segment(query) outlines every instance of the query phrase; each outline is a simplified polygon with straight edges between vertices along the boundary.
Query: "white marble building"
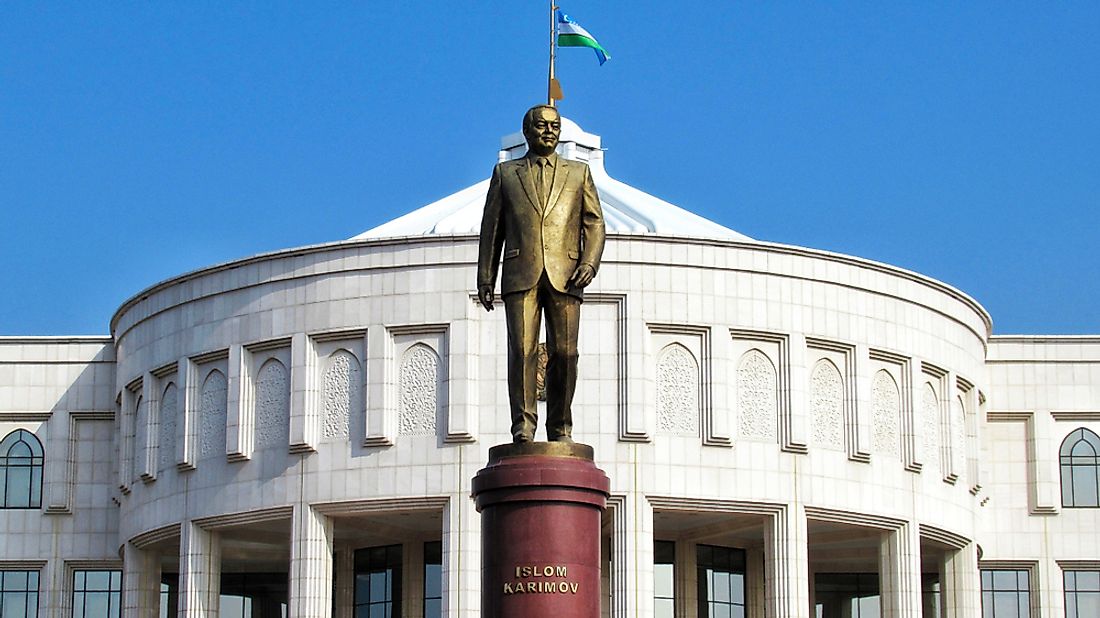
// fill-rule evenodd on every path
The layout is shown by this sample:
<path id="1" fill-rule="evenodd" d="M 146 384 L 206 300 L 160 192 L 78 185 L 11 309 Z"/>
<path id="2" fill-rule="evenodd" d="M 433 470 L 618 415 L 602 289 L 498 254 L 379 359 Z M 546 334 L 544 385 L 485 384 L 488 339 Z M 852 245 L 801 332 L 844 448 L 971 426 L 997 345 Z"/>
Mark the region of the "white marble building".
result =
<path id="1" fill-rule="evenodd" d="M 1100 615 L 1100 529 L 1097 483 L 1100 418 L 1100 337 L 992 336 L 990 315 L 969 295 L 916 273 L 855 257 L 753 240 L 612 179 L 604 171 L 600 139 L 566 121 L 561 153 L 591 164 L 610 230 L 604 261 L 583 308 L 575 438 L 593 445 L 614 492 L 604 522 L 606 616 L 890 617 L 1095 617 Z M 470 479 L 486 461 L 488 447 L 508 441 L 503 311 L 487 313 L 474 302 L 476 236 L 487 180 L 347 241 L 264 254 L 184 274 L 140 292 L 116 311 L 109 337 L 0 338 L 0 617 L 479 616 L 479 517 L 470 498 Z M 502 159 L 523 155 L 519 134 L 503 139 Z"/>

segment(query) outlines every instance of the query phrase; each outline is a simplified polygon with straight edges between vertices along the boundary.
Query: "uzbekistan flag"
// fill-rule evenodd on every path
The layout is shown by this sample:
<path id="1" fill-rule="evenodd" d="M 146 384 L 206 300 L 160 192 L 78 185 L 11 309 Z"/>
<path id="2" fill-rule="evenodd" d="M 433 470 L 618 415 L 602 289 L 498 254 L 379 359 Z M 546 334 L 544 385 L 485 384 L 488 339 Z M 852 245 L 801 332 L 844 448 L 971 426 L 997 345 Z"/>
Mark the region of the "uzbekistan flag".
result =
<path id="1" fill-rule="evenodd" d="M 557 43 L 559 47 L 588 47 L 594 50 L 601 65 L 610 59 L 610 55 L 596 40 L 590 33 L 558 9 L 557 13 L 558 21 L 558 34 Z"/>

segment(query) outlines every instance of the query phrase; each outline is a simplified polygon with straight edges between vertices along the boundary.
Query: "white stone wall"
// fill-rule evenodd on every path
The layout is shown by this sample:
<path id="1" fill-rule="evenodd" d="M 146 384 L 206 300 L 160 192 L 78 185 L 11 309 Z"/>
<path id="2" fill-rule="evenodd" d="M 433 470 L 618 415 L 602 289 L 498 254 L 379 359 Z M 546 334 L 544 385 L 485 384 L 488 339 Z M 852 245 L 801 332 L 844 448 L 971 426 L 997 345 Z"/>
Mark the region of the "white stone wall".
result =
<path id="1" fill-rule="evenodd" d="M 982 459 L 987 472 L 983 477 L 986 499 L 980 513 L 980 541 L 985 565 L 1032 569 L 1041 594 L 1038 603 L 1043 615 L 1062 615 L 1063 569 L 1076 566 L 1095 569 L 1100 561 L 1100 508 L 1063 508 L 1060 482 L 1059 451 L 1065 437 L 1082 426 L 1100 434 L 1100 337 L 993 337 L 989 350 L 988 393 L 984 408 Z"/>
<path id="2" fill-rule="evenodd" d="M 613 584 L 646 591 L 655 513 L 678 509 L 713 510 L 767 518 L 766 547 L 796 556 L 762 575 L 796 592 L 809 575 L 797 558 L 809 518 L 896 531 L 889 555 L 906 555 L 925 533 L 963 543 L 978 538 L 988 560 L 1054 559 L 1061 549 L 1044 540 L 1017 549 L 1007 534 L 1056 520 L 1069 533 L 1097 523 L 1084 514 L 1034 515 L 1010 497 L 1030 471 L 1021 419 L 1029 410 L 1056 453 L 1060 428 L 1096 409 L 1096 367 L 1076 361 L 1093 351 L 1055 345 L 1075 362 L 1040 363 L 1050 342 L 1031 342 L 1026 354 L 995 338 L 985 362 L 990 319 L 973 300 L 947 286 L 902 270 L 854 258 L 783 246 L 640 236 L 611 237 L 601 270 L 582 308 L 580 376 L 574 410 L 576 439 L 591 444 L 612 482 L 616 560 L 637 568 L 609 575 Z M 430 237 L 344 243 L 286 251 L 214 267 L 154 286 L 123 306 L 112 320 L 113 342 L 0 343 L 0 352 L 16 360 L 33 347 L 40 370 L 0 362 L 0 421 L 53 435 L 60 411 L 92 411 L 76 455 L 92 459 L 88 509 L 103 509 L 109 540 L 97 544 L 75 528 L 63 537 L 101 559 L 115 558 L 124 542 L 159 538 L 197 522 L 236 522 L 238 514 L 316 513 L 336 518 L 358 509 L 398 509 L 416 499 L 442 511 L 447 607 L 476 616 L 480 522 L 469 499 L 469 480 L 485 462 L 489 446 L 508 441 L 504 309 L 487 314 L 472 298 L 477 239 Z M 10 546 L 51 524 L 52 514 L 0 514 Z M 1042 478 L 1028 488 L 1040 513 L 1055 498 Z M 644 613 L 644 606 L 618 605 L 612 615 Z M 896 576 L 899 586 L 911 585 L 903 568 Z M 1018 373 L 1021 353 L 1031 373 Z M 1077 545 L 1073 557 L 1093 551 Z M 47 444 L 48 466 L 57 449 Z"/>

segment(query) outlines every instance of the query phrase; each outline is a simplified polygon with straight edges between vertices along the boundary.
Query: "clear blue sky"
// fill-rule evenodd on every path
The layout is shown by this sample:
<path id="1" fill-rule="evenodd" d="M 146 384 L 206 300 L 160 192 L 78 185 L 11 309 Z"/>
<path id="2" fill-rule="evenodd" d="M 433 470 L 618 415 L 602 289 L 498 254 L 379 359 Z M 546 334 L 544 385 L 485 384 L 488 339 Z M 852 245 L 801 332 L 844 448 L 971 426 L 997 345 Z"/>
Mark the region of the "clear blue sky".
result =
<path id="1" fill-rule="evenodd" d="M 486 1 L 333 3 L 234 2 L 4 3 L 0 15 L 0 335 L 103 334 L 120 302 L 155 282 L 192 269 L 264 251 L 344 239 L 487 177 L 502 135 L 518 130 L 521 113 L 545 96 L 546 4 L 541 1 Z M 617 178 L 758 239 L 827 249 L 891 263 L 943 280 L 972 295 L 991 312 L 997 333 L 1100 333 L 1100 2 L 735 3 L 562 0 L 565 10 L 598 37 L 614 58 L 601 68 L 589 50 L 562 49 L 559 69 L 566 96 L 562 112 L 605 140 L 608 171 Z"/>

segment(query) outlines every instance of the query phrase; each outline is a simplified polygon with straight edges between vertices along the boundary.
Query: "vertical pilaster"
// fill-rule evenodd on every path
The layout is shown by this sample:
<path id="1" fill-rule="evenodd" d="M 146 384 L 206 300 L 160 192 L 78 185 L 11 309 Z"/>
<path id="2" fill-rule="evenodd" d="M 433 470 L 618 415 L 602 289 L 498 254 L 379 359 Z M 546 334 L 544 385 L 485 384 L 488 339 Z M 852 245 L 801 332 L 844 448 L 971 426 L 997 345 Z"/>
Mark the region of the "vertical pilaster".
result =
<path id="1" fill-rule="evenodd" d="M 746 549 L 746 579 L 745 584 L 746 618 L 765 618 L 766 598 L 766 586 L 765 553 L 763 548 L 758 546 Z"/>
<path id="2" fill-rule="evenodd" d="M 907 523 L 894 530 L 882 534 L 880 545 L 879 570 L 882 618 L 920 618 L 922 614 L 920 538 L 919 529 L 915 524 Z"/>
<path id="3" fill-rule="evenodd" d="M 1028 419 L 1026 427 L 1028 464 L 1030 468 L 1029 491 L 1029 505 L 1031 512 L 1045 514 L 1056 513 L 1060 510 L 1061 500 L 1060 473 L 1056 438 L 1052 438 L 1054 420 L 1047 408 L 1035 411 Z"/>
<path id="4" fill-rule="evenodd" d="M 332 615 L 333 559 L 333 524 L 331 518 L 319 513 L 307 504 L 302 503 L 295 505 L 293 513 L 290 566 L 290 584 L 288 610 L 288 616 L 309 616 L 326 617 Z"/>
<path id="5" fill-rule="evenodd" d="M 120 397 L 119 426 L 118 441 L 119 446 L 118 475 L 118 487 L 123 494 L 130 494 L 130 485 L 134 447 L 134 438 L 135 416 L 134 409 L 136 402 L 136 397 L 129 389 L 123 388 Z"/>
<path id="6" fill-rule="evenodd" d="M 1032 593 L 1038 595 L 1038 602 L 1032 601 L 1032 608 L 1040 610 L 1036 613 L 1032 613 L 1033 618 L 1059 616 L 1064 612 L 1065 594 L 1065 584 L 1063 570 L 1053 557 L 1048 557 L 1038 563 L 1038 572 L 1031 584 Z"/>
<path id="7" fill-rule="evenodd" d="M 943 412 L 942 435 L 942 460 L 944 468 L 944 480 L 954 484 L 962 476 L 963 471 L 960 458 L 965 451 L 965 444 L 960 444 L 956 426 L 959 421 L 956 416 L 960 414 L 958 399 L 959 391 L 957 383 L 957 375 L 953 372 L 947 372 L 942 389 L 943 395 L 940 408 Z"/>
<path id="8" fill-rule="evenodd" d="M 807 523 L 804 506 L 796 503 L 787 506 L 772 516 L 765 527 L 766 615 L 788 618 L 810 618 L 809 605 L 808 542 Z"/>
<path id="9" fill-rule="evenodd" d="M 46 513 L 71 513 L 74 476 L 76 428 L 76 420 L 67 410 L 58 410 L 53 413 L 49 421 L 48 443 L 46 452 L 50 455 L 45 461 L 44 495 L 46 499 Z"/>
<path id="10" fill-rule="evenodd" d="M 228 389 L 227 410 L 226 449 L 228 461 L 242 461 L 250 459 L 254 448 L 255 424 L 254 386 L 251 374 L 252 356 L 250 352 L 238 343 L 229 347 L 227 369 L 227 385 Z"/>
<path id="11" fill-rule="evenodd" d="M 945 552 L 941 569 L 941 587 L 945 611 L 944 618 L 978 618 L 982 615 L 981 604 L 980 579 L 977 555 L 977 544 L 972 542 L 963 548 Z"/>
<path id="12" fill-rule="evenodd" d="M 354 550 L 349 547 L 341 547 L 335 551 L 333 560 L 334 582 L 334 618 L 352 618 L 354 609 Z"/>
<path id="13" fill-rule="evenodd" d="M 179 389 L 178 416 L 175 460 L 178 470 L 192 470 L 196 468 L 196 463 L 198 458 L 200 423 L 198 406 L 201 399 L 198 369 L 197 364 L 189 358 L 185 357 L 178 361 L 177 375 L 180 382 Z"/>
<path id="14" fill-rule="evenodd" d="M 137 460 L 136 471 L 142 481 L 148 483 L 156 480 L 158 445 L 159 441 L 160 403 L 159 381 L 152 373 L 146 372 L 142 382 L 142 400 L 144 408 L 143 414 L 139 414 L 137 418 L 141 420 L 142 424 L 137 433 L 144 437 L 137 453 Z"/>
<path id="15" fill-rule="evenodd" d="M 453 494 L 443 510 L 444 528 L 442 532 L 442 566 L 441 570 L 443 615 L 467 618 L 476 618 L 480 616 L 481 594 L 481 521 L 467 491 L 463 493 Z"/>
<path id="16" fill-rule="evenodd" d="M 393 393 L 396 385 L 392 363 L 393 346 L 392 335 L 382 326 L 368 328 L 368 335 L 366 343 L 366 413 L 365 434 L 362 441 L 365 446 L 392 446 L 396 439 L 396 404 Z"/>
<path id="17" fill-rule="evenodd" d="M 39 606 L 40 610 L 38 614 L 39 618 L 68 618 L 73 615 L 71 607 L 71 593 L 66 597 L 65 591 L 71 591 L 70 579 L 71 575 L 63 560 L 50 560 L 43 565 L 40 571 L 39 596 Z"/>
<path id="18" fill-rule="evenodd" d="M 924 448 L 925 438 L 923 434 L 923 424 L 921 420 L 921 407 L 920 394 L 925 381 L 919 362 L 909 362 L 903 370 L 908 374 L 903 377 L 903 382 L 901 396 L 903 400 L 902 411 L 902 421 L 905 439 L 903 443 L 906 460 L 906 468 L 913 471 L 920 471 L 926 463 L 924 455 Z"/>
<path id="19" fill-rule="evenodd" d="M 684 618 L 696 618 L 698 614 L 698 580 L 697 557 L 697 545 L 691 541 L 683 540 L 676 543 L 675 548 L 675 600 L 676 616 Z"/>
<path id="20" fill-rule="evenodd" d="M 654 589 L 653 516 L 652 507 L 640 492 L 632 492 L 616 500 L 614 497 L 614 525 L 612 545 L 613 554 L 612 565 L 612 617 L 617 618 L 630 618 L 653 615 L 654 608 L 653 599 Z"/>
<path id="21" fill-rule="evenodd" d="M 140 549 L 127 542 L 123 547 L 122 610 L 122 618 L 156 618 L 159 614 L 161 567 L 159 557 L 156 552 Z M 168 614 L 172 614 L 171 607 Z"/>
<path id="22" fill-rule="evenodd" d="M 860 344 L 845 354 L 848 374 L 851 383 L 846 390 L 846 397 L 852 398 L 847 408 L 854 422 L 852 428 L 849 432 L 850 441 L 848 452 L 850 460 L 865 462 L 871 459 L 871 396 L 873 377 L 873 369 L 870 362 L 870 354 L 868 346 Z"/>
<path id="23" fill-rule="evenodd" d="M 418 539 L 403 544 L 402 551 L 403 583 L 402 581 L 404 602 L 401 610 L 411 616 L 424 616 L 423 596 L 424 588 L 424 543 Z"/>
<path id="24" fill-rule="evenodd" d="M 446 409 L 446 433 L 443 441 L 450 443 L 472 442 L 477 441 L 480 409 L 478 404 L 480 385 L 478 379 L 478 366 L 481 360 L 478 341 L 478 325 L 476 320 L 468 319 L 455 322 L 449 332 L 449 352 L 447 377 L 449 381 L 447 391 L 450 397 L 450 402 Z"/>
<path id="25" fill-rule="evenodd" d="M 810 369 L 807 365 L 808 353 L 805 336 L 795 332 L 790 337 L 785 350 L 788 359 L 789 375 L 784 369 L 784 345 L 780 343 L 780 356 L 777 367 L 780 393 L 779 410 L 779 423 L 780 445 L 783 450 L 803 453 L 807 452 L 809 439 L 808 392 L 810 377 Z"/>
<path id="26" fill-rule="evenodd" d="M 315 451 L 318 443 L 320 430 L 319 409 L 320 391 L 319 393 L 318 357 L 313 341 L 306 333 L 297 333 L 292 336 L 291 347 L 291 388 L 290 411 L 290 439 L 289 450 L 294 453 Z"/>
<path id="27" fill-rule="evenodd" d="M 188 521 L 181 525 L 180 552 L 180 582 L 178 618 L 218 618 L 219 612 L 221 566 L 221 544 L 217 534 Z"/>

